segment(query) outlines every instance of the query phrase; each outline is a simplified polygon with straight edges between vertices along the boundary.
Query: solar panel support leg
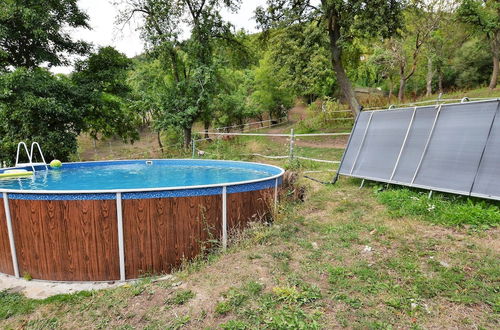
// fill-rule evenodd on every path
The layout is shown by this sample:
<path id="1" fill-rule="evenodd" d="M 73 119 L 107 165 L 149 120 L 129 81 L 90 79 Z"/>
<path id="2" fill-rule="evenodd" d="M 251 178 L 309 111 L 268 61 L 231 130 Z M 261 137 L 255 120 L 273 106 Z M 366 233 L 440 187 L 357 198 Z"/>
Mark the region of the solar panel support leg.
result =
<path id="1" fill-rule="evenodd" d="M 428 199 L 431 199 L 433 194 L 433 190 L 430 190 L 428 195 Z"/>
<path id="2" fill-rule="evenodd" d="M 365 181 L 365 179 L 362 179 L 362 181 L 359 187 L 359 189 L 362 189 L 364 185 Z"/>
<path id="3" fill-rule="evenodd" d="M 440 92 L 436 101 L 436 106 L 438 106 L 441 100 L 443 94 L 441 91 L 441 94 Z"/>

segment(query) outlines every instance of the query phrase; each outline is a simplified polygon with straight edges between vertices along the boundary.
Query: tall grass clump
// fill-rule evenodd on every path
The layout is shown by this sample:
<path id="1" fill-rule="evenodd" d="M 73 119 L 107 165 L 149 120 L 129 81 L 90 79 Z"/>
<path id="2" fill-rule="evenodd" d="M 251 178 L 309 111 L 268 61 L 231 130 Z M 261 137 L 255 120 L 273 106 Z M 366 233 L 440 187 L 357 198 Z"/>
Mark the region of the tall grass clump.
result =
<path id="1" fill-rule="evenodd" d="M 462 196 L 458 196 L 443 194 L 437 194 L 429 199 L 426 193 L 416 191 L 406 188 L 379 191 L 377 194 L 378 200 L 387 206 L 392 217 L 418 217 L 430 222 L 442 225 L 451 226 L 470 226 L 481 229 L 487 229 L 491 227 L 497 227 L 500 223 L 500 205 L 498 202 L 467 198 Z"/>
<path id="2" fill-rule="evenodd" d="M 352 114 L 349 112 L 337 112 L 346 109 L 338 100 L 328 98 L 324 101 L 318 101 L 310 105 L 307 110 L 308 114 L 307 118 L 300 120 L 296 126 L 295 130 L 297 134 L 306 134 L 334 130 L 351 130 L 354 120 L 343 120 L 348 118 L 352 118 Z"/>

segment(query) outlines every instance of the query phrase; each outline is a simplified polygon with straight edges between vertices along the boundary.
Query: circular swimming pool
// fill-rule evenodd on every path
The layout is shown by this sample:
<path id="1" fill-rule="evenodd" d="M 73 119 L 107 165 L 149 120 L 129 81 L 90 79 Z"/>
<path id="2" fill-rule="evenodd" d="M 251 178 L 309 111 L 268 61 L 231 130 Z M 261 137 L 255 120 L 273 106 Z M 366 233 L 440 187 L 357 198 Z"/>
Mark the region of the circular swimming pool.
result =
<path id="1" fill-rule="evenodd" d="M 129 160 L 121 161 L 66 163 L 58 170 L 38 166 L 33 177 L 1 179 L 0 185 L 3 201 L 0 205 L 0 272 L 20 277 L 25 276 L 36 279 L 59 281 L 101 281 L 133 279 L 144 275 L 170 272 L 184 261 L 191 259 L 210 248 L 218 241 L 226 246 L 229 233 L 245 226 L 251 221 L 261 221 L 269 216 L 277 200 L 283 170 L 275 166 L 246 162 L 207 160 Z"/>

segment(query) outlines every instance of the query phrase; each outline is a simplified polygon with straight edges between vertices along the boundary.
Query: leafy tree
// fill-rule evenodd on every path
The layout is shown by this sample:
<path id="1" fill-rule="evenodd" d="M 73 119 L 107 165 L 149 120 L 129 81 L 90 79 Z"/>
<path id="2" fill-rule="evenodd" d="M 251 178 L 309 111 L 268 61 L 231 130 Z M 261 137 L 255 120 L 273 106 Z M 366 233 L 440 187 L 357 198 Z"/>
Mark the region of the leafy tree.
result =
<path id="1" fill-rule="evenodd" d="M 163 70 L 163 67 L 159 60 L 151 60 L 144 57 L 135 61 L 133 70 L 129 73 L 128 82 L 132 89 L 132 94 L 130 104 L 130 108 L 142 118 L 142 122 L 144 126 L 151 125 L 153 129 L 157 134 L 157 142 L 163 153 L 163 145 L 161 139 L 161 125 L 158 125 L 162 118 L 162 113 L 161 109 L 163 109 L 162 98 L 166 93 L 168 87 L 166 81 L 168 73 Z"/>
<path id="2" fill-rule="evenodd" d="M 335 76 L 329 63 L 328 38 L 324 33 L 313 24 L 307 24 L 303 25 L 295 25 L 274 31 L 269 39 L 269 50 L 273 64 L 282 79 L 282 84 L 284 88 L 288 89 L 297 96 L 304 96 L 308 98 L 310 102 L 314 101 L 317 97 L 327 96 L 332 94 L 336 83 Z"/>
<path id="3" fill-rule="evenodd" d="M 487 39 L 490 44 L 493 64 L 493 68 L 489 85 L 489 89 L 494 89 L 497 85 L 500 68 L 499 64 L 500 58 L 500 2 L 497 0 L 463 0 L 457 12 L 459 18 L 474 30 L 476 34 Z"/>
<path id="4" fill-rule="evenodd" d="M 389 91 L 389 99 L 391 99 L 394 88 L 394 82 L 395 78 L 398 74 L 397 67 L 397 61 L 393 53 L 387 46 L 387 42 L 382 44 L 378 44 L 373 47 L 373 52 L 364 64 L 367 68 L 363 71 L 368 71 L 375 76 L 373 79 L 374 82 L 385 81 L 387 85 L 386 87 Z"/>
<path id="5" fill-rule="evenodd" d="M 87 59 L 77 62 L 75 66 L 75 71 L 72 76 L 72 80 L 80 90 L 80 94 L 85 96 L 86 109 L 85 116 L 86 130 L 96 140 L 99 133 L 106 137 L 118 136 L 124 139 L 134 140 L 138 138 L 137 125 L 138 127 L 138 116 L 133 112 L 129 110 L 128 104 L 128 100 L 131 89 L 126 82 L 129 67 L 131 67 L 132 61 L 124 55 L 112 47 L 105 47 L 99 49 L 97 53 L 91 54 Z"/>
<path id="6" fill-rule="evenodd" d="M 430 41 L 427 45 L 427 52 L 433 59 L 433 65 L 435 69 L 438 80 L 437 84 L 437 88 L 440 93 L 443 93 L 445 87 L 454 87 L 454 81 L 449 77 L 456 72 L 453 62 L 454 57 L 459 53 L 461 48 L 470 37 L 470 36 L 462 24 L 456 24 L 455 17 L 451 9 L 443 18 L 440 24 L 440 28 L 434 32 Z M 455 24 L 455 28 L 451 29 L 449 28 L 451 24 Z"/>
<path id="7" fill-rule="evenodd" d="M 5 68 L 9 66 L 33 68 L 47 62 L 49 66 L 68 64 L 67 55 L 72 54 L 85 55 L 90 48 L 88 44 L 82 41 L 73 41 L 66 28 L 89 28 L 87 14 L 80 10 L 77 5 L 77 0 L 53 0 L 49 1 L 29 0 L 2 0 L 0 4 L 0 67 Z"/>
<path id="8" fill-rule="evenodd" d="M 68 160 L 77 148 L 77 137 L 84 127 L 84 118 L 81 106 L 81 95 L 79 95 L 69 79 L 63 76 L 55 76 L 46 70 L 41 68 L 30 69 L 20 68 L 12 72 L 0 75 L 0 159 L 8 163 L 12 163 L 18 141 L 30 142 L 35 141 L 39 142 L 43 148 L 46 157 Z"/>
<path id="9" fill-rule="evenodd" d="M 143 35 L 151 47 L 155 55 L 161 60 L 169 74 L 168 85 L 168 92 L 165 96 L 162 109 L 164 126 L 180 126 L 184 131 L 184 145 L 188 146 L 191 141 L 191 131 L 193 123 L 204 113 L 208 111 L 216 83 L 216 69 L 213 63 L 213 53 L 214 39 L 226 40 L 229 42 L 233 41 L 230 25 L 223 21 L 219 12 L 223 7 L 234 11 L 240 1 L 234 0 L 178 0 L 169 2 L 157 0 L 132 0 L 124 2 L 128 5 L 122 12 L 121 22 L 126 22 L 136 14 L 140 14 L 145 22 L 142 28 Z M 181 43 L 179 38 L 183 25 L 191 28 L 191 38 Z"/>
<path id="10" fill-rule="evenodd" d="M 269 52 L 260 62 L 258 67 L 255 71 L 254 86 L 252 94 L 250 96 L 250 105 L 260 113 L 269 112 L 270 116 L 276 118 L 280 118 L 286 114 L 288 108 L 290 108 L 293 103 L 293 96 L 288 89 L 284 88 L 281 83 L 282 77 L 276 74 L 271 61 L 271 55 Z"/>
<path id="11" fill-rule="evenodd" d="M 399 70 L 399 82 L 398 101 L 402 102 L 404 97 L 405 89 L 407 82 L 416 72 L 420 57 L 426 45 L 431 39 L 433 33 L 437 30 L 442 19 L 443 9 L 443 0 L 413 0 L 404 12 L 405 24 L 398 37 L 392 38 L 388 44 L 389 49 L 392 51 Z"/>
<path id="12" fill-rule="evenodd" d="M 323 28 L 328 35 L 331 60 L 333 69 L 336 74 L 337 81 L 355 116 L 360 110 L 360 106 L 355 96 L 353 88 L 344 68 L 344 54 L 345 50 L 354 38 L 364 39 L 376 36 L 387 37 L 393 34 L 400 25 L 400 16 L 402 1 L 392 0 L 322 0 L 319 5 L 315 7 L 315 2 L 310 0 L 267 0 L 267 10 L 261 7 L 256 10 L 257 21 L 263 29 L 267 30 L 273 27 L 288 26 L 295 24 L 301 24 L 305 22 L 314 22 Z"/>
<path id="13" fill-rule="evenodd" d="M 252 88 L 253 78 L 249 70 L 241 70 L 221 69 L 220 72 L 218 93 L 215 98 L 211 106 L 217 125 L 225 127 L 235 125 L 243 125 L 247 118 L 259 117 L 261 113 L 258 108 L 252 107 L 249 103 L 249 96 Z"/>
<path id="14" fill-rule="evenodd" d="M 491 55 L 488 49 L 487 42 L 482 39 L 472 39 L 464 43 L 458 50 L 452 60 L 452 65 L 453 71 L 449 73 L 453 81 L 453 85 L 463 89 L 470 88 L 487 84 L 490 77 L 491 69 Z"/>
<path id="15" fill-rule="evenodd" d="M 50 66 L 68 64 L 68 56 L 74 54 L 85 55 L 91 47 L 85 42 L 72 40 L 67 30 L 69 28 L 88 28 L 88 16 L 78 8 L 76 0 L 55 0 L 47 1 L 25 0 L 5 0 L 0 3 L 0 70 L 4 70 L 0 77 L 0 158 L 10 164 L 17 143 L 22 140 L 29 142 L 38 141 L 43 147 L 47 156 L 67 160 L 77 150 L 77 137 L 84 127 L 84 118 L 85 114 L 84 99 L 68 78 L 61 76 L 55 76 L 46 70 L 38 67 L 43 64 Z"/>

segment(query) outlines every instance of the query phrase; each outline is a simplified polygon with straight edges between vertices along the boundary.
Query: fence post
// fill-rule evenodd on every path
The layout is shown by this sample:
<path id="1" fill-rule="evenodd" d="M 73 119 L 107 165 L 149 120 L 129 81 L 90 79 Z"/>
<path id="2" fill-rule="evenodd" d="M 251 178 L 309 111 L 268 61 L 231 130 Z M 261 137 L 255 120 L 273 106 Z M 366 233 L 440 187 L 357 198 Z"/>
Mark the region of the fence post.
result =
<path id="1" fill-rule="evenodd" d="M 442 95 L 444 93 L 439 93 L 436 103 L 436 106 L 438 106 L 440 101 L 441 101 Z"/>
<path id="2" fill-rule="evenodd" d="M 196 141 L 193 137 L 192 142 L 192 156 L 193 160 L 195 157 L 195 153 L 196 147 L 195 145 Z"/>
<path id="3" fill-rule="evenodd" d="M 294 134 L 294 130 L 292 127 L 290 135 L 290 142 L 289 159 L 292 160 L 293 160 L 294 156 L 294 141 L 295 137 Z"/>

